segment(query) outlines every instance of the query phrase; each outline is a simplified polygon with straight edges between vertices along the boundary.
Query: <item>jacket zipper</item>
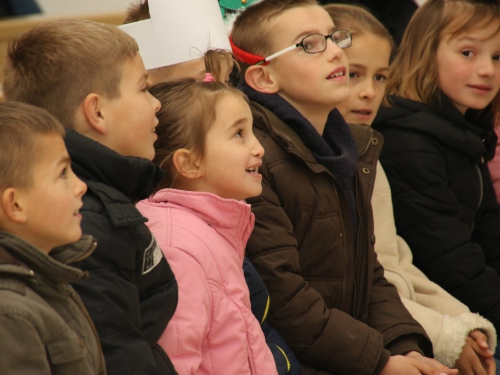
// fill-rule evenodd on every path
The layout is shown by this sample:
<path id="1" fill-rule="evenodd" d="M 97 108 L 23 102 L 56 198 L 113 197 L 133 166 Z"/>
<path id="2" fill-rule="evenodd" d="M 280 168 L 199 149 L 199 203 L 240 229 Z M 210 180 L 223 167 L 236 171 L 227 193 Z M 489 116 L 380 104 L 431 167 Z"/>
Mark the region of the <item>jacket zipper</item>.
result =
<path id="1" fill-rule="evenodd" d="M 99 336 L 94 324 L 88 312 L 82 302 L 80 302 L 79 297 L 73 289 L 67 287 L 67 293 L 78 307 L 79 309 L 84 315 L 92 330 L 94 334 L 94 337 L 97 343 L 97 347 L 99 354 L 100 361 L 99 368 L 99 374 L 105 374 L 105 361 Z M 98 243 L 94 241 L 96 244 Z"/>
<path id="2" fill-rule="evenodd" d="M 478 175 L 480 188 L 480 192 L 479 199 L 476 211 L 480 209 L 479 208 L 481 205 L 483 197 L 483 194 L 484 184 L 481 172 L 478 164 L 476 164 L 475 167 L 476 170 Z M 475 225 L 475 220 L 473 220 L 471 229 L 471 233 L 474 229 Z"/>
<path id="3" fill-rule="evenodd" d="M 475 167 L 478 174 L 480 186 L 480 195 L 478 204 L 477 208 L 478 210 L 481 205 L 483 197 L 483 193 L 484 185 L 482 175 L 480 170 L 479 165 L 476 164 Z"/>
<path id="4" fill-rule="evenodd" d="M 343 240 L 344 256 L 346 260 L 344 268 L 344 275 L 347 275 L 348 259 L 347 243 L 348 237 L 347 239 L 346 231 L 343 214 L 342 215 L 342 210 L 340 210 L 340 216 L 342 228 L 342 233 L 339 235 L 341 236 Z M 342 290 L 342 301 L 345 301 L 346 287 L 346 277 L 343 277 Z M 337 187 L 334 182 L 334 189 L 337 199 L 340 208 L 341 206 L 342 208 L 342 204 L 340 196 Z"/>
<path id="5" fill-rule="evenodd" d="M 362 226 L 361 220 L 362 220 L 360 207 L 359 202 L 359 198 L 358 181 L 355 173 L 355 193 L 356 209 L 358 217 L 358 222 L 356 238 L 357 239 L 356 244 L 355 254 L 354 269 L 354 275 L 353 282 L 354 288 L 353 307 L 352 305 L 353 311 L 353 316 L 356 317 L 357 297 L 357 288 L 356 279 L 357 265 L 359 258 L 359 246 L 361 238 L 360 239 L 361 229 L 361 224 Z"/>

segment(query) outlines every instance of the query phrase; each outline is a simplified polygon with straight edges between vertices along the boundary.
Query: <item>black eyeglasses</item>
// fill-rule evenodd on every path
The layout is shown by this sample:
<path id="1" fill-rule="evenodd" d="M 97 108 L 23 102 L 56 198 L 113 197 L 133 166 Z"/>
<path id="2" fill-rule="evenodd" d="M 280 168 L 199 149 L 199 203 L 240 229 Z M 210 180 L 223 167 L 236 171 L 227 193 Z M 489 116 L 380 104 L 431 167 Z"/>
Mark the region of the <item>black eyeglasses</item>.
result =
<path id="1" fill-rule="evenodd" d="M 325 51 L 327 46 L 327 40 L 331 39 L 339 48 L 344 49 L 350 47 L 352 44 L 352 37 L 350 31 L 343 29 L 339 29 L 328 35 L 316 34 L 312 34 L 305 37 L 298 43 L 284 49 L 271 55 L 256 63 L 255 65 L 263 64 L 285 53 L 300 47 L 307 53 L 311 54 L 318 53 Z"/>

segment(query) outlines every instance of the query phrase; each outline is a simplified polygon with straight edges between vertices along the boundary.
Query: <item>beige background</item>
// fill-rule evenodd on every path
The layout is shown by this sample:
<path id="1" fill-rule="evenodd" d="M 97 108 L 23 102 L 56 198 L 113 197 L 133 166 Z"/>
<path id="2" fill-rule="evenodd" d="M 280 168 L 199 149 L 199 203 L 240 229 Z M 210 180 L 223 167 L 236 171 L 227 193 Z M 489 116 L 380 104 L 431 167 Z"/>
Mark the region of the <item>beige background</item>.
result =
<path id="1" fill-rule="evenodd" d="M 96 21 L 117 25 L 122 23 L 125 17 L 126 10 L 129 4 L 138 0 L 87 0 L 83 1 L 79 0 L 36 0 L 43 12 L 42 14 L 4 19 L 0 20 L 0 97 L 1 95 L 1 83 L 3 79 L 3 70 L 5 61 L 7 45 L 8 41 L 23 32 L 28 30 L 37 23 L 59 18 L 66 17 L 89 19 Z"/>

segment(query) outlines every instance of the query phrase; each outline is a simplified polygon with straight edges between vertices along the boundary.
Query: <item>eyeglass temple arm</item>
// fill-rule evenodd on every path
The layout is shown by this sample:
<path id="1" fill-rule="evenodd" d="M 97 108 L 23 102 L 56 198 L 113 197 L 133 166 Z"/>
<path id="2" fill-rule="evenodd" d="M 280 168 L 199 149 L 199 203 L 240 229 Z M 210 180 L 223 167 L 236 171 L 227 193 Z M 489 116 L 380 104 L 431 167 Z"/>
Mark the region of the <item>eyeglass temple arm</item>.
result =
<path id="1" fill-rule="evenodd" d="M 256 65 L 260 65 L 270 61 L 271 60 L 281 55 L 287 53 L 285 52 L 291 51 L 298 47 L 300 47 L 300 44 L 295 44 L 276 53 L 269 56 L 255 64 Z"/>

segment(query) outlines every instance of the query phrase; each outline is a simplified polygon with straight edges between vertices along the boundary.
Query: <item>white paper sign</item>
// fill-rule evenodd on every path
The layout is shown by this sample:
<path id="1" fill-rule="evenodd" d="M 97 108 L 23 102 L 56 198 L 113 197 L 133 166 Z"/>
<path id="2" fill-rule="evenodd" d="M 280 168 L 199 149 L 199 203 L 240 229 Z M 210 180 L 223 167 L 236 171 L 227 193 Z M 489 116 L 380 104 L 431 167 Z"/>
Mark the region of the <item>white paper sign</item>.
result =
<path id="1" fill-rule="evenodd" d="M 217 0 L 148 0 L 151 19 L 141 21 L 118 26 L 124 31 L 133 37 L 138 44 L 140 52 L 147 70 L 180 63 L 203 57 L 204 53 L 209 49 L 217 48 L 231 51 L 227 33 Z"/>

